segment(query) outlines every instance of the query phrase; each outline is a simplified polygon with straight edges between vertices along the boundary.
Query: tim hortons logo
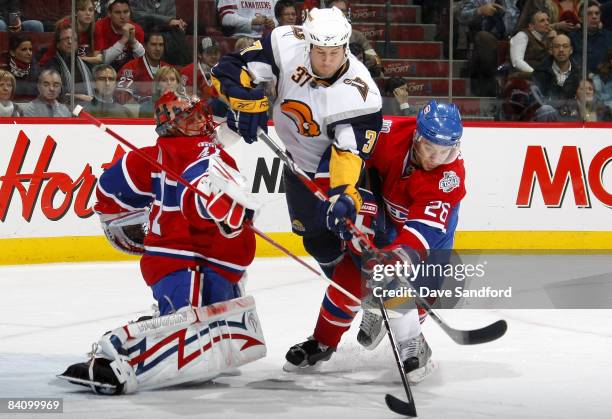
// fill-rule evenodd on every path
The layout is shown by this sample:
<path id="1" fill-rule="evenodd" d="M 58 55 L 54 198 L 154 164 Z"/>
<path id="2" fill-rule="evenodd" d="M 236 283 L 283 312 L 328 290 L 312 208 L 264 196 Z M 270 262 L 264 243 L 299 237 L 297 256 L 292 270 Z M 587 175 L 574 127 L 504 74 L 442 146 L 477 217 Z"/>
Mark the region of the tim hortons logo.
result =
<path id="1" fill-rule="evenodd" d="M 563 146 L 559 158 L 556 168 L 553 172 L 545 147 L 532 145 L 527 147 L 516 203 L 518 207 L 527 208 L 531 207 L 535 187 L 537 182 L 545 205 L 550 208 L 558 208 L 562 206 L 568 186 L 571 183 L 576 207 L 591 208 L 591 199 L 589 190 L 604 206 L 612 208 L 612 193 L 606 190 L 604 186 L 604 176 L 606 169 L 612 161 L 612 146 L 608 146 L 598 151 L 592 159 L 586 172 L 580 148 L 576 146 Z"/>
<path id="2" fill-rule="evenodd" d="M 50 171 L 48 170 L 57 145 L 56 141 L 50 136 L 46 137 L 42 149 L 32 172 L 28 173 L 22 168 L 31 142 L 24 132 L 20 131 L 5 172 L 0 178 L 0 221 L 4 222 L 11 204 L 13 196 L 17 193 L 22 202 L 22 216 L 26 221 L 30 222 L 37 202 L 40 195 L 40 207 L 45 217 L 50 220 L 55 221 L 64 217 L 74 202 L 74 213 L 81 218 L 87 218 L 93 214 L 93 209 L 87 205 L 96 185 L 96 178 L 92 173 L 92 167 L 87 163 L 79 176 L 75 181 L 66 173 Z"/>

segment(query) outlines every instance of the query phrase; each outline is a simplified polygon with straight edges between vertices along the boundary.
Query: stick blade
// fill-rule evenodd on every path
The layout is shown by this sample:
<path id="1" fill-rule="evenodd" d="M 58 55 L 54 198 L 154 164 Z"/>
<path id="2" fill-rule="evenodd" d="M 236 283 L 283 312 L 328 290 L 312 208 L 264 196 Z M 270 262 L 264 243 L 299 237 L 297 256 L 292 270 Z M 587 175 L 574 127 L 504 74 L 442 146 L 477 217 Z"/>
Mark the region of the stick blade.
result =
<path id="1" fill-rule="evenodd" d="M 500 338 L 507 332 L 507 324 L 505 320 L 498 320 L 498 321 L 479 329 L 464 331 L 453 329 L 446 330 L 450 337 L 457 343 L 463 345 L 472 345 L 490 342 Z"/>
<path id="2" fill-rule="evenodd" d="M 389 409 L 394 412 L 401 415 L 412 417 L 417 417 L 416 407 L 414 401 L 409 402 L 405 402 L 401 400 L 390 394 L 385 394 L 385 401 Z"/>

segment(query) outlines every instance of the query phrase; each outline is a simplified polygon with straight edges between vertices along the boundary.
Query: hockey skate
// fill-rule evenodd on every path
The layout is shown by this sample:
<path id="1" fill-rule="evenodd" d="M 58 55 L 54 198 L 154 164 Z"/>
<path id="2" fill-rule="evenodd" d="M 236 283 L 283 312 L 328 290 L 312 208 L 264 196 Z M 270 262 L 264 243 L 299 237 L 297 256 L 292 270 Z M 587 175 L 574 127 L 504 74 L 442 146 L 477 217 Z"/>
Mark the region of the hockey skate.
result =
<path id="1" fill-rule="evenodd" d="M 408 340 L 399 342 L 399 351 L 407 376 L 409 382 L 414 384 L 421 381 L 433 372 L 435 365 L 431 360 L 432 351 L 422 333 L 418 336 Z"/>
<path id="2" fill-rule="evenodd" d="M 311 336 L 304 342 L 295 345 L 290 348 L 286 355 L 286 359 L 287 361 L 283 367 L 283 370 L 290 372 L 294 372 L 305 369 L 311 369 L 311 367 L 318 367 L 325 361 L 329 360 L 335 351 L 335 349 L 322 344 L 317 341 Z"/>
<path id="3" fill-rule="evenodd" d="M 386 334 L 386 330 L 383 326 L 383 317 L 368 309 L 364 309 L 362 315 L 362 319 L 359 327 L 359 331 L 357 337 L 358 342 L 367 350 L 372 350 L 376 348 Z"/>
<path id="4" fill-rule="evenodd" d="M 68 381 L 71 383 L 91 388 L 96 393 L 107 395 L 114 395 L 121 394 L 123 390 L 123 385 L 118 380 L 110 365 L 111 361 L 107 359 L 93 357 L 88 361 L 83 363 L 79 363 L 69 366 L 65 372 L 57 377 Z"/>

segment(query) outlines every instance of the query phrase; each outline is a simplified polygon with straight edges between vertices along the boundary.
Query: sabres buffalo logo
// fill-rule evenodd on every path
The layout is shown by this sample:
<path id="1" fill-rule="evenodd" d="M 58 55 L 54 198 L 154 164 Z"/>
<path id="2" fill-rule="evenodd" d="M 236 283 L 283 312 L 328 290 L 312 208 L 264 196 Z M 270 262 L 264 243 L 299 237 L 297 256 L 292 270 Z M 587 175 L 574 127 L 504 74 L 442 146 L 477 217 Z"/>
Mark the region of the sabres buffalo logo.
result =
<path id="1" fill-rule="evenodd" d="M 280 107 L 283 114 L 292 120 L 296 126 L 299 134 L 306 137 L 316 137 L 321 135 L 320 126 L 314 119 L 311 108 L 306 104 L 300 101 L 294 100 L 284 100 Z"/>

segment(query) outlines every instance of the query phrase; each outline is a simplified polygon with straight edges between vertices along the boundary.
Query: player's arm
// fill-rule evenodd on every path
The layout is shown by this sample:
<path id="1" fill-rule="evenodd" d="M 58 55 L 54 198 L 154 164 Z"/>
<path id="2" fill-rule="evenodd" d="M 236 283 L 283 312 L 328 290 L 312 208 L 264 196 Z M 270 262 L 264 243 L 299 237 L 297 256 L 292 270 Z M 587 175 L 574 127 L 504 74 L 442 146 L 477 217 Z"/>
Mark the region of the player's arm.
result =
<path id="1" fill-rule="evenodd" d="M 110 167 L 103 172 L 99 179 L 96 191 L 97 201 L 94 208 L 99 214 L 112 214 L 126 212 L 138 211 L 149 206 L 153 201 L 155 196 L 152 189 L 151 178 L 151 167 L 147 162 L 134 153 L 130 152 L 123 156 Z"/>
<path id="2" fill-rule="evenodd" d="M 265 95 L 262 87 L 258 87 L 259 83 L 266 81 L 274 81 L 278 76 L 279 70 L 275 62 L 272 47 L 272 39 L 274 31 L 254 43 L 251 47 L 246 48 L 239 52 L 226 55 L 213 68 L 211 72 L 212 76 L 211 81 L 221 98 L 225 100 L 229 106 L 227 118 L 227 123 L 230 128 L 242 135 L 245 141 L 251 143 L 257 140 L 257 128 L 267 129 L 267 114 L 269 107 L 268 99 Z"/>
<path id="3" fill-rule="evenodd" d="M 346 240 L 352 236 L 347 230 L 345 221 L 346 217 L 354 221 L 363 202 L 360 194 L 357 189 L 357 184 L 361 176 L 365 160 L 370 156 L 375 146 L 379 132 L 382 127 L 382 116 L 381 111 L 356 117 L 330 125 L 328 135 L 335 140 L 332 145 L 329 167 L 330 183 L 329 195 L 330 199 L 330 204 L 325 213 L 325 221 L 328 228 L 338 233 L 340 237 Z"/>
<path id="4" fill-rule="evenodd" d="M 177 194 L 181 210 L 187 219 L 195 226 L 206 227 L 211 221 L 215 222 L 224 235 L 232 237 L 241 231 L 245 219 L 252 219 L 260 206 L 259 202 L 248 192 L 248 183 L 245 177 L 240 174 L 231 160 L 225 161 L 218 155 L 214 155 L 199 160 L 188 166 L 182 176 L 206 195 L 206 198 L 181 184 L 177 184 Z"/>
<path id="5" fill-rule="evenodd" d="M 418 199 L 408 208 L 408 217 L 393 244 L 405 246 L 417 251 L 422 261 L 428 257 L 431 250 L 448 248 L 452 243 L 452 236 L 456 227 L 460 202 L 465 195 L 465 189 L 463 179 L 453 171 L 446 180 L 454 185 L 446 186 L 440 183 L 425 185 L 422 191 L 416 191 Z M 445 193 L 442 189 L 450 190 Z"/>
<path id="6" fill-rule="evenodd" d="M 211 70 L 213 84 L 219 93 L 229 104 L 232 109 L 254 113 L 268 109 L 267 97 L 256 98 L 253 93 L 246 93 L 255 89 L 259 91 L 258 84 L 267 81 L 273 81 L 278 75 L 278 68 L 275 62 L 272 49 L 271 33 L 266 35 L 260 40 L 256 41 L 253 45 L 238 52 L 225 55 L 219 61 Z"/>
<path id="7" fill-rule="evenodd" d="M 110 244 L 118 250 L 130 254 L 144 254 L 144 238 L 146 234 L 148 222 L 148 208 L 153 201 L 154 197 L 151 184 L 151 178 L 149 164 L 133 153 L 128 153 L 122 157 L 103 173 L 99 179 L 96 191 L 97 201 L 94 208 L 100 217 L 102 228 Z"/>

